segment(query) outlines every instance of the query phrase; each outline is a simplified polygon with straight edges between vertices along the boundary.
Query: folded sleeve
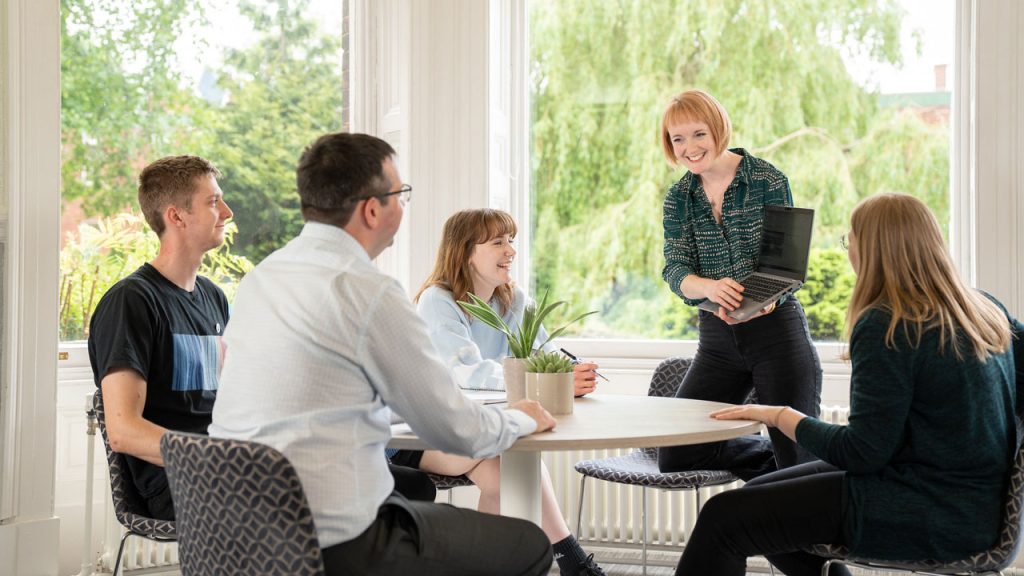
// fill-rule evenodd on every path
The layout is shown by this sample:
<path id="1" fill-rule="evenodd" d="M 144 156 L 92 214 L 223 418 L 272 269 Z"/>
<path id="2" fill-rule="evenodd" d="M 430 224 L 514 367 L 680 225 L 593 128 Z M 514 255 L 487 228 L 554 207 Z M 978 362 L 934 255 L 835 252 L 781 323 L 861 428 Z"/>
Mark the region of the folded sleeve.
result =
<path id="1" fill-rule="evenodd" d="M 366 332 L 359 337 L 358 355 L 371 383 L 380 395 L 383 402 L 402 418 L 419 437 L 438 450 L 478 458 L 492 457 L 510 447 L 518 437 L 531 434 L 537 426 L 531 417 L 517 410 L 506 410 L 493 406 L 482 406 L 467 398 L 460 390 L 451 373 L 439 357 L 431 340 L 425 322 L 419 317 L 399 285 L 395 282 L 385 285 L 367 311 Z"/>

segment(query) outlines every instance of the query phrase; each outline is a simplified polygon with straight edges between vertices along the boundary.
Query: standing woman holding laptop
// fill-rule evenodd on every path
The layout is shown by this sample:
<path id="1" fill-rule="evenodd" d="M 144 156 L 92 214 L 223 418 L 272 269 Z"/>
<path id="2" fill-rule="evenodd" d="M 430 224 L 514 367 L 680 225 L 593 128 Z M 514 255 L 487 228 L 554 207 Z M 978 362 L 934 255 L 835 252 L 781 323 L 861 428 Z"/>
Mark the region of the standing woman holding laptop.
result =
<path id="1" fill-rule="evenodd" d="M 693 307 L 707 300 L 719 305 L 718 313 L 699 310 L 699 343 L 697 353 L 677 393 L 678 397 L 740 404 L 754 390 L 760 402 L 791 406 L 807 414 L 818 415 L 822 377 L 821 367 L 800 302 L 791 294 L 740 322 L 727 315 L 741 304 L 743 288 L 735 279 L 745 277 L 757 268 L 765 205 L 793 206 L 792 196 L 786 176 L 772 165 L 740 148 L 728 149 L 732 127 L 726 110 L 708 93 L 692 89 L 674 97 L 663 114 L 660 137 L 665 155 L 671 165 L 685 167 L 688 171 L 667 193 L 664 205 L 665 266 L 662 275 L 672 291 Z M 746 479 L 813 459 L 783 434 L 770 430 L 771 441 L 757 435 L 716 443 L 659 449 L 659 467 L 664 472 L 703 469 L 726 469 Z"/>
<path id="2" fill-rule="evenodd" d="M 511 354 L 505 335 L 479 321 L 475 321 L 458 305 L 458 301 L 469 302 L 467 294 L 471 292 L 489 304 L 513 330 L 518 326 L 530 301 L 524 291 L 512 283 L 511 266 L 516 253 L 513 243 L 517 233 L 517 226 L 511 215 L 501 210 L 478 209 L 461 211 L 451 216 L 445 223 L 434 269 L 416 296 L 417 310 L 431 329 L 430 336 L 442 359 L 452 369 L 463 388 L 478 389 L 503 389 L 502 359 Z M 476 459 L 435 451 L 400 450 L 387 454 L 393 463 L 447 476 L 466 475 L 481 490 L 478 511 L 498 514 L 500 498 L 500 458 Z M 593 554 L 586 555 L 567 526 L 558 505 L 547 469 L 542 465 L 542 529 L 550 540 L 561 574 L 567 576 L 603 576 L 604 572 L 593 560 Z M 575 365 L 574 378 L 576 397 L 595 391 L 596 364 L 582 362 Z M 547 333 L 541 328 L 535 346 L 547 340 Z"/>

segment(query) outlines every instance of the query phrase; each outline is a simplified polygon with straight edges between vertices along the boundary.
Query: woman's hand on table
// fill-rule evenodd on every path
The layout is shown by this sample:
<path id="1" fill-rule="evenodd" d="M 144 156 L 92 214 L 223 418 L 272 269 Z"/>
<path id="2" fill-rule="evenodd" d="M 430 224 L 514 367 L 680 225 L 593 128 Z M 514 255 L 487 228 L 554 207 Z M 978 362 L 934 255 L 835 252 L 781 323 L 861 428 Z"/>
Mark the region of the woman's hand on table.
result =
<path id="1" fill-rule="evenodd" d="M 574 396 L 579 397 L 590 393 L 596 391 L 596 374 L 597 364 L 591 363 L 579 363 L 574 366 Z"/>
<path id="2" fill-rule="evenodd" d="M 800 412 L 787 406 L 771 406 L 752 404 L 744 404 L 721 409 L 711 413 L 710 417 L 719 420 L 736 420 L 740 419 L 758 421 L 770 427 L 774 427 L 791 439 L 796 441 L 795 432 L 797 425 L 806 416 Z"/>
<path id="3" fill-rule="evenodd" d="M 523 412 L 532 418 L 538 424 L 535 433 L 537 433 L 555 429 L 556 422 L 552 415 L 545 409 L 537 401 L 528 399 L 522 399 L 510 405 L 508 409 L 515 409 Z"/>

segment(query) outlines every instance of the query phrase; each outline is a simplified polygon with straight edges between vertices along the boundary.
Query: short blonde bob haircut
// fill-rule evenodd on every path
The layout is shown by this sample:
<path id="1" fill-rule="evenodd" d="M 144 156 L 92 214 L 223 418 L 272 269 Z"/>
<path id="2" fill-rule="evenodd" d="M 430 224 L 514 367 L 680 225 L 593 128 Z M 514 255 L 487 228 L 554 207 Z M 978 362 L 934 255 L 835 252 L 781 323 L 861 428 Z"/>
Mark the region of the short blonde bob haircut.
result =
<path id="1" fill-rule="evenodd" d="M 720 155 L 726 150 L 730 141 L 732 134 L 731 122 L 725 109 L 713 96 L 701 90 L 688 90 L 674 96 L 664 111 L 661 126 L 661 142 L 666 160 L 673 166 L 679 166 L 679 161 L 675 155 L 668 130 L 669 126 L 689 122 L 701 122 L 707 124 L 710 134 L 716 143 L 716 154 Z"/>
<path id="2" fill-rule="evenodd" d="M 957 359 L 964 359 L 964 345 L 969 347 L 973 356 L 982 362 L 991 355 L 1004 352 L 1010 345 L 1010 326 L 1006 315 L 986 296 L 964 284 L 951 261 L 935 216 L 921 200 L 906 194 L 882 193 L 865 198 L 855 208 L 851 217 L 852 240 L 858 256 L 857 277 L 847 315 L 847 337 L 863 313 L 874 307 L 889 311 L 891 318 L 885 339 L 887 348 L 896 349 L 896 329 L 901 328 L 901 340 L 917 349 L 925 331 L 936 328 L 940 331 L 940 349 L 944 354 L 951 348 Z"/>
<path id="3" fill-rule="evenodd" d="M 467 295 L 473 287 L 469 261 L 476 246 L 497 237 L 507 235 L 515 237 L 517 233 L 517 226 L 511 215 L 505 211 L 492 209 L 472 209 L 458 212 L 450 217 L 444 225 L 441 241 L 433 270 L 416 295 L 415 301 L 418 301 L 423 291 L 432 286 L 438 286 L 450 291 L 455 300 L 469 302 Z M 494 294 L 501 308 L 500 313 L 504 314 L 512 307 L 513 293 L 513 284 L 506 284 L 496 288 Z"/>

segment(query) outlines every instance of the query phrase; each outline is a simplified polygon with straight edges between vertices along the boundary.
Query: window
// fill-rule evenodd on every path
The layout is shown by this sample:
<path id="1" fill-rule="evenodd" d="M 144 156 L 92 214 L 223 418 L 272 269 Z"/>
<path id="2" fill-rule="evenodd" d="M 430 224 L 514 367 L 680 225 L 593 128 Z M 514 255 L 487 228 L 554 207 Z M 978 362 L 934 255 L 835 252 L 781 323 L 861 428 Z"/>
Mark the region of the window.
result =
<path id="1" fill-rule="evenodd" d="M 788 10 L 783 3 L 693 3 L 677 0 L 657 4 L 568 1 L 530 3 L 531 193 L 531 274 L 533 294 L 550 293 L 571 303 L 563 316 L 598 309 L 582 326 L 581 337 L 696 339 L 695 311 L 670 292 L 662 279 L 662 203 L 668 187 L 684 173 L 667 167 L 655 137 L 667 99 L 687 87 L 702 87 L 717 97 L 729 111 L 735 132 L 731 143 L 769 161 L 788 174 L 796 205 L 816 208 L 816 224 L 807 285 L 799 292 L 815 339 L 825 341 L 841 338 L 854 276 L 838 243 L 856 201 L 876 191 L 904 191 L 923 198 L 947 226 L 950 202 L 950 110 L 956 13 L 954 0 L 873 3 L 866 8 L 859 2 L 820 3 L 809 16 L 806 3 Z"/>
<path id="2" fill-rule="evenodd" d="M 195 154 L 211 160 L 224 173 L 219 182 L 236 217 L 226 245 L 208 256 L 201 273 L 210 276 L 232 297 L 234 286 L 248 269 L 299 231 L 302 222 L 294 182 L 294 165 L 302 149 L 321 133 L 348 128 L 347 36 L 343 27 L 347 2 L 336 0 L 191 0 L 183 2 L 137 2 L 130 0 L 62 0 L 62 202 L 60 315 L 61 341 L 86 339 L 90 314 L 108 287 L 154 256 L 159 242 L 138 213 L 136 180 L 141 167 L 166 155 Z"/>

